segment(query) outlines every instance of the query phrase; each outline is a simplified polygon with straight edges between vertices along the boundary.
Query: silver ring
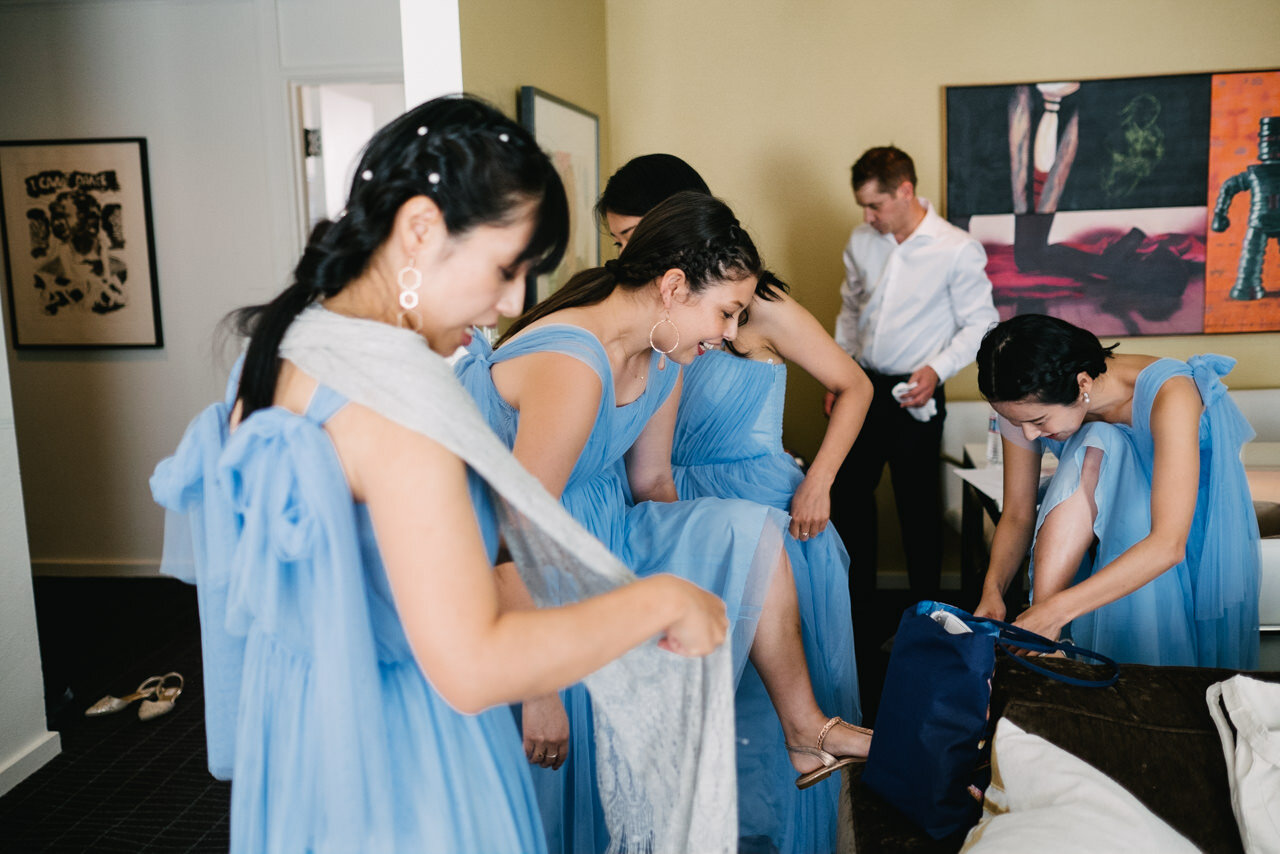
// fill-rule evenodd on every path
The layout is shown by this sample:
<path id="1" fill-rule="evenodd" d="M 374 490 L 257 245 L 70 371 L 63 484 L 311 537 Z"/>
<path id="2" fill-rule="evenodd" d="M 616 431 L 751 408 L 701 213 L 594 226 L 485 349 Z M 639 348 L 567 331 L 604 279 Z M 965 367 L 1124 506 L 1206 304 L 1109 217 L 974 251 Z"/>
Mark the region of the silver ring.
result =
<path id="1" fill-rule="evenodd" d="M 554 754 L 547 754 L 546 758 L 551 759 L 553 760 L 558 758 L 558 753 Z"/>
<path id="2" fill-rule="evenodd" d="M 801 537 L 804 538 L 808 538 L 810 533 L 806 531 L 802 531 L 801 533 Z"/>

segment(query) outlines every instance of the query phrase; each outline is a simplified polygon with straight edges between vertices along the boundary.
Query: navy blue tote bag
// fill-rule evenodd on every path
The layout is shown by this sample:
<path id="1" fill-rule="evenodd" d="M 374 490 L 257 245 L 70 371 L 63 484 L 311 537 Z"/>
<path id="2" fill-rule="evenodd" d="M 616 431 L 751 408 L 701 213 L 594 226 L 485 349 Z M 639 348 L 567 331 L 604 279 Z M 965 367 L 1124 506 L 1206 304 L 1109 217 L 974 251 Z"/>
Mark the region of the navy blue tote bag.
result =
<path id="1" fill-rule="evenodd" d="M 990 734 L 989 707 L 997 647 L 1064 653 L 1109 664 L 1111 677 L 1096 681 L 1082 680 L 1039 667 L 1032 658 L 1014 657 L 1017 662 L 1057 680 L 1085 687 L 1108 687 L 1118 679 L 1118 666 L 1108 657 L 1066 642 L 1056 642 L 1001 621 L 977 617 L 945 603 L 922 601 L 905 611 L 895 637 L 877 716 L 875 733 L 861 780 L 937 840 L 975 823 L 981 811 L 984 759 Z"/>

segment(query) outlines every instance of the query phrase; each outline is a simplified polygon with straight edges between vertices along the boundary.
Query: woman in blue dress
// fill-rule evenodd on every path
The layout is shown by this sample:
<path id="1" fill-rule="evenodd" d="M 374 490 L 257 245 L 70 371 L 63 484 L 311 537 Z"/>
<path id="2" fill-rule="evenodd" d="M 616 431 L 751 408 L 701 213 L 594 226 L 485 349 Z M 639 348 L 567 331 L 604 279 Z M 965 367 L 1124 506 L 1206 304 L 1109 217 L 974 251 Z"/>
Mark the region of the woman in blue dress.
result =
<path id="1" fill-rule="evenodd" d="M 1014 622 L 1053 639 L 1066 630 L 1074 642 L 1125 662 L 1248 669 L 1258 665 L 1259 535 L 1240 453 L 1254 433 L 1220 382 L 1235 360 L 1210 354 L 1185 361 L 1141 355 L 1116 355 L 1085 330 L 1046 315 L 1022 315 L 1000 323 L 987 334 L 978 353 L 979 388 L 1000 416 L 1004 450 L 1004 510 L 996 531 L 978 615 L 1005 617 L 1003 595 L 1029 549 L 1032 563 L 1032 605 Z M 1042 498 L 1037 502 L 1043 450 L 1051 450 L 1060 460 Z"/>
<path id="2" fill-rule="evenodd" d="M 788 520 L 780 510 L 753 502 L 718 499 L 679 501 L 669 461 L 681 385 L 680 368 L 735 336 L 738 316 L 752 298 L 761 267 L 753 244 L 725 204 L 703 193 L 679 193 L 657 206 L 636 229 L 618 259 L 576 276 L 558 292 L 521 318 L 492 354 L 478 346 L 457 365 L 461 378 L 519 459 L 592 531 L 641 576 L 661 569 L 677 573 L 722 596 L 729 610 L 734 656 L 740 672 L 749 656 L 782 723 L 777 738 L 802 749 L 792 756 L 797 785 L 808 786 L 867 753 L 870 733 L 825 714 L 814 697 L 804 653 L 796 591 L 783 543 Z M 564 698 L 550 697 L 523 709 L 526 746 L 533 760 L 557 768 L 569 758 L 558 778 L 545 779 L 544 809 L 560 817 L 562 851 L 598 850 L 601 839 L 592 836 L 590 776 L 589 725 L 570 690 Z"/>
<path id="3" fill-rule="evenodd" d="M 790 296 L 787 285 L 766 270 L 759 277 L 753 300 L 734 340 L 696 359 L 685 369 L 671 456 L 679 498 L 719 497 L 747 499 L 787 511 L 791 517 L 785 547 L 796 583 L 805 652 L 815 696 L 822 707 L 854 723 L 860 720 L 848 586 L 849 555 L 830 522 L 830 485 L 859 430 L 871 398 L 871 384 L 857 363 L 843 351 L 812 315 Z M 736 693 L 740 831 L 744 846 L 770 847 L 782 854 L 834 851 L 840 784 L 834 777 L 804 792 L 785 785 L 792 768 L 777 716 L 755 669 L 748 663 Z M 619 249 L 625 246 L 642 217 L 664 198 L 684 190 L 711 193 L 698 173 L 682 159 L 666 153 L 635 157 L 610 177 L 596 209 Z M 781 444 L 788 360 L 808 372 L 835 397 L 824 438 L 807 472 L 803 473 Z"/>
<path id="4" fill-rule="evenodd" d="M 469 339 L 468 327 L 517 313 L 528 275 L 555 267 L 567 242 L 567 204 L 559 178 L 530 135 L 491 107 L 467 98 L 440 98 L 413 109 L 376 133 L 361 157 L 344 217 L 315 229 L 289 287 L 271 302 L 238 313 L 249 344 L 231 397 L 195 420 L 175 455 L 160 464 L 151 484 L 158 502 L 189 520 L 194 579 L 221 601 L 200 600 L 206 638 L 228 639 L 205 652 L 239 703 L 214 702 L 209 712 L 236 719 L 210 721 L 223 757 L 232 756 L 232 852 L 542 851 L 545 843 L 517 730 L 504 704 L 571 684 L 655 635 L 672 651 L 703 656 L 719 644 L 728 627 L 722 602 L 681 578 L 661 574 L 561 608 L 502 612 L 493 570 L 498 535 L 487 491 L 469 466 L 475 461 L 525 475 L 492 435 L 488 449 L 452 423 L 484 425 L 442 358 Z M 181 559 L 180 529 L 170 526 L 165 559 Z M 542 492 L 525 499 L 564 513 Z M 494 474 L 484 476 L 497 495 L 509 495 Z M 440 429 L 414 427 L 421 412 Z M 437 399 L 461 404 L 432 411 Z"/>

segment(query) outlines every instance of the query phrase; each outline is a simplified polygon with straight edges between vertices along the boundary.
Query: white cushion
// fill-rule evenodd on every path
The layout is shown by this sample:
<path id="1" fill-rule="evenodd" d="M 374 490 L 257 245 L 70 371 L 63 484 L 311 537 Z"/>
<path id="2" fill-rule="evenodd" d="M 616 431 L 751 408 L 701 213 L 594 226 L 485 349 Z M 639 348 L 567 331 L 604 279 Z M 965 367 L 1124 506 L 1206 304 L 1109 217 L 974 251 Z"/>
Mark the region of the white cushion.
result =
<path id="1" fill-rule="evenodd" d="M 1230 679 L 1211 685 L 1206 692 L 1206 701 L 1222 741 L 1233 807 L 1247 854 L 1280 854 L 1280 684 L 1260 681 L 1238 673 Z"/>
<path id="2" fill-rule="evenodd" d="M 1090 765 L 1040 737 L 1027 733 L 1006 718 L 998 721 L 992 749 L 992 781 L 984 801 L 983 819 L 968 833 L 962 852 L 985 854 L 1078 854 L 1082 852 L 1160 852 L 1164 854 L 1197 854 L 1197 847 L 1151 812 L 1123 787 Z"/>

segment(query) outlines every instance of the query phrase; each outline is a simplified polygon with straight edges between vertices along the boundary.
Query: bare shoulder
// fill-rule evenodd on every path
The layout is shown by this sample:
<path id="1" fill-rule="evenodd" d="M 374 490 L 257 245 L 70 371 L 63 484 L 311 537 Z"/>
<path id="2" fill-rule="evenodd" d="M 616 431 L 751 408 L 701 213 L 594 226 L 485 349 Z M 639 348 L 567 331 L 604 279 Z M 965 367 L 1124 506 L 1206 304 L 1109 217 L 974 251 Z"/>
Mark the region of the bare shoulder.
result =
<path id="1" fill-rule="evenodd" d="M 786 292 L 779 292 L 776 299 L 769 300 L 757 298 L 752 302 L 748 311 L 748 322 L 740 327 L 735 344 L 739 351 L 755 356 L 765 350 L 768 355 L 786 358 L 787 342 L 794 341 L 797 336 L 811 334 L 817 322 L 805 308 Z"/>
<path id="2" fill-rule="evenodd" d="M 1162 438 L 1166 440 L 1181 437 L 1177 441 L 1187 443 L 1188 448 L 1194 443 L 1199 434 L 1200 420 L 1204 407 L 1198 388 L 1191 376 L 1177 375 L 1168 378 L 1156 392 L 1152 401 L 1149 422 L 1152 437 L 1160 444 Z"/>
<path id="3" fill-rule="evenodd" d="M 594 368 L 581 360 L 565 353 L 543 351 L 524 354 L 495 364 L 492 369 L 492 377 L 497 391 L 506 402 L 517 410 L 521 410 L 523 404 L 535 397 L 550 397 L 565 400 L 594 400 L 597 404 L 603 392 L 603 383 Z"/>
<path id="4" fill-rule="evenodd" d="M 398 480 L 411 479 L 426 483 L 438 482 L 451 476 L 460 476 L 464 469 L 462 461 L 442 445 L 423 434 L 410 429 L 365 406 L 349 402 L 325 423 L 325 429 L 331 438 L 341 463 L 354 499 L 368 502 L 371 492 Z"/>

